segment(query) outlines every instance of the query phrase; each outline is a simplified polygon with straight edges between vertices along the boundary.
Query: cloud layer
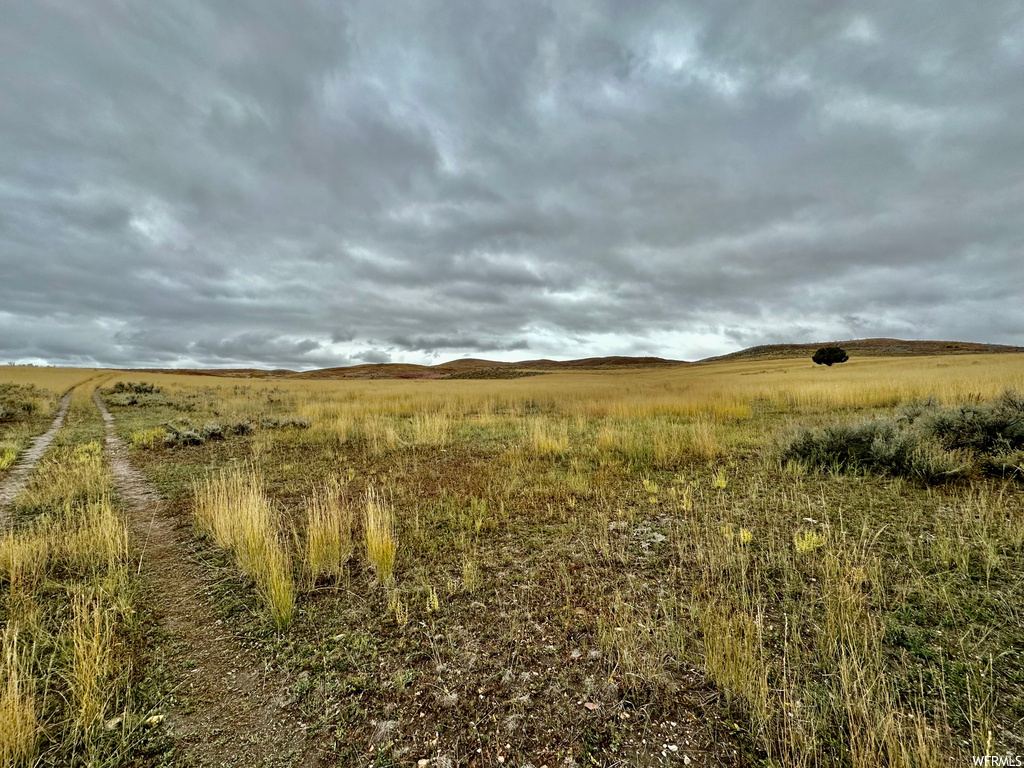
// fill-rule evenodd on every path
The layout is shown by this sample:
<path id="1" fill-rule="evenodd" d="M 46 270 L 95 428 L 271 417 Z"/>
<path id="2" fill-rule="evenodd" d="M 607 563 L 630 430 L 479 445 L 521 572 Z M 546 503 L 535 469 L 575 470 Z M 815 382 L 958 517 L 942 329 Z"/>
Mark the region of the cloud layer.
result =
<path id="1" fill-rule="evenodd" d="M 826 4 L 573 2 L 209 2 L 77 4 L 43 0 L 5 8 L 0 37 L 0 359 L 76 364 L 318 367 L 368 361 L 428 362 L 466 355 L 510 359 L 644 353 L 690 360 L 754 344 L 877 335 L 1020 343 L 1024 333 L 1024 17 L 1020 2 Z"/>

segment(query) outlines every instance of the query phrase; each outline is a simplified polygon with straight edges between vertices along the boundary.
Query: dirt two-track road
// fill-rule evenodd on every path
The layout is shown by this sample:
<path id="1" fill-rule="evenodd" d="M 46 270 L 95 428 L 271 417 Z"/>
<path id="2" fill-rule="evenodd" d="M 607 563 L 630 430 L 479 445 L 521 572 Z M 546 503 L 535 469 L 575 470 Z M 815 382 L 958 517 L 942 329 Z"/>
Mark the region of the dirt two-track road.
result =
<path id="1" fill-rule="evenodd" d="M 183 536 L 154 489 L 129 461 L 127 447 L 114 433 L 113 418 L 104 406 L 97 391 L 93 396 L 107 426 L 106 449 L 119 495 L 128 510 L 130 528 L 141 575 L 150 600 L 169 639 L 166 651 L 169 669 L 178 686 L 163 723 L 191 763 L 203 766 L 317 766 L 303 723 L 297 721 L 284 709 L 289 695 L 286 682 L 266 673 L 215 615 L 208 597 L 209 586 L 192 562 Z"/>
<path id="2" fill-rule="evenodd" d="M 61 398 L 56 416 L 48 430 L 34 439 L 31 445 L 24 453 L 0 485 L 0 528 L 5 527 L 8 521 L 10 506 L 25 487 L 32 470 L 51 444 L 62 426 L 70 403 L 71 391 L 69 390 Z"/>

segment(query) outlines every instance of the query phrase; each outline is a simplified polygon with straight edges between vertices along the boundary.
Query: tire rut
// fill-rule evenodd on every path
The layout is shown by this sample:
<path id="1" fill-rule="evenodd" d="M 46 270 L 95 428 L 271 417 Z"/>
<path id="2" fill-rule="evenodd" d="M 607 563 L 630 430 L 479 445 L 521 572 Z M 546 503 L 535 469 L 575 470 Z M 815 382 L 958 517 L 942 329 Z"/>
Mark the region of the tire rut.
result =
<path id="1" fill-rule="evenodd" d="M 107 453 L 119 495 L 128 509 L 130 530 L 140 564 L 140 573 L 164 629 L 173 639 L 166 651 L 172 678 L 177 682 L 175 699 L 164 720 L 171 735 L 193 763 L 202 766 L 304 766 L 317 764 L 305 726 L 288 713 L 289 689 L 286 683 L 260 672 L 260 664 L 217 619 L 207 596 L 210 585 L 188 558 L 187 534 L 178 531 L 157 491 L 129 461 L 126 445 L 114 434 L 114 419 L 100 399 L 98 389 L 93 395 L 105 421 Z"/>
<path id="2" fill-rule="evenodd" d="M 9 521 L 10 507 L 27 484 L 30 473 L 49 446 L 62 426 L 70 404 L 71 389 L 62 396 L 59 404 L 58 411 L 48 430 L 35 438 L 0 484 L 0 528 L 5 527 Z"/>

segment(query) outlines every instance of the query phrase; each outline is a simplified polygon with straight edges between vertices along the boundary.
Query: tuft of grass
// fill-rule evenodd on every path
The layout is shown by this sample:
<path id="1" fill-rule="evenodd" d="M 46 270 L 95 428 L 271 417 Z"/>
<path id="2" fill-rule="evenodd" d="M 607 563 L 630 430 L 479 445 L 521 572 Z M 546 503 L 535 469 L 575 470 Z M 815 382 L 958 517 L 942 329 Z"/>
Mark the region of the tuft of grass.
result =
<path id="1" fill-rule="evenodd" d="M 361 421 L 360 428 L 366 449 L 372 455 L 379 455 L 388 453 L 398 448 L 401 444 L 401 437 L 392 419 L 380 414 L 369 414 Z"/>
<path id="2" fill-rule="evenodd" d="M 384 494 L 371 487 L 366 490 L 364 498 L 364 526 L 366 555 L 380 582 L 389 585 L 393 583 L 395 562 L 398 544 L 395 529 L 394 513 L 391 504 Z"/>
<path id="3" fill-rule="evenodd" d="M 23 531 L 7 531 L 0 539 L 0 576 L 7 578 L 12 601 L 15 595 L 30 595 L 43 580 L 54 549 L 60 545 L 48 533 L 47 526 L 35 525 Z"/>
<path id="4" fill-rule="evenodd" d="M 816 551 L 825 545 L 826 541 L 824 537 L 813 530 L 804 530 L 796 533 L 793 538 L 794 547 L 798 554 L 808 554 Z"/>
<path id="5" fill-rule="evenodd" d="M 279 630 L 287 627 L 292 621 L 296 594 L 291 558 L 280 534 L 277 517 L 264 491 L 261 477 L 252 468 L 221 473 L 195 485 L 193 491 L 195 514 L 200 527 L 220 546 L 232 552 L 239 568 L 253 580 L 272 624 Z"/>
<path id="6" fill-rule="evenodd" d="M 441 447 L 448 444 L 450 437 L 450 422 L 447 414 L 440 412 L 434 413 L 417 413 L 412 420 L 412 444 Z"/>
<path id="7" fill-rule="evenodd" d="M 702 633 L 705 652 L 705 667 L 709 677 L 724 693 L 728 701 L 749 713 L 757 729 L 762 728 L 769 718 L 769 683 L 761 636 L 762 620 L 742 611 L 729 611 L 718 605 L 709 604 L 701 607 L 696 613 L 697 622 Z"/>
<path id="8" fill-rule="evenodd" d="M 68 561 L 76 564 L 83 569 L 92 569 L 102 573 L 110 572 L 120 564 L 128 561 L 128 530 L 125 522 L 117 513 L 108 497 L 104 496 L 96 501 L 87 503 L 75 512 L 75 520 L 64 521 L 65 532 L 63 546 Z"/>
<path id="9" fill-rule="evenodd" d="M 17 457 L 18 452 L 15 446 L 8 444 L 0 444 L 0 470 L 6 469 L 14 463 Z"/>
<path id="10" fill-rule="evenodd" d="M 72 447 L 62 446 L 50 451 L 35 469 L 28 485 L 16 501 L 18 507 L 38 512 L 55 511 L 82 502 L 97 500 L 103 497 L 110 485 L 109 473 L 103 462 L 101 445 L 97 440 L 77 444 Z"/>
<path id="11" fill-rule="evenodd" d="M 111 663 L 113 658 L 114 634 L 109 615 L 101 601 L 85 595 L 75 595 L 73 602 L 73 618 L 71 634 L 73 657 L 71 672 L 71 686 L 74 707 L 73 716 L 75 726 L 80 732 L 88 731 L 102 719 L 106 705 L 108 687 L 107 682 L 111 672 Z"/>
<path id="12" fill-rule="evenodd" d="M 533 453 L 539 455 L 559 455 L 565 453 L 569 447 L 568 425 L 564 423 L 551 424 L 544 418 L 534 418 L 529 428 L 528 437 L 528 446 Z"/>
<path id="13" fill-rule="evenodd" d="M 342 499 L 342 485 L 335 479 L 331 479 L 315 490 L 313 494 L 305 500 L 305 536 L 303 554 L 303 564 L 308 579 L 314 584 L 321 579 L 337 579 L 342 575 L 345 564 L 351 555 L 353 548 L 352 532 L 353 520 L 352 507 Z"/>
<path id="14" fill-rule="evenodd" d="M 705 417 L 698 417 L 691 425 L 691 451 L 699 459 L 715 459 L 723 453 L 723 448 L 718 436 L 718 431 L 714 421 Z"/>
<path id="15" fill-rule="evenodd" d="M 476 560 L 468 554 L 463 557 L 462 570 L 462 585 L 465 592 L 472 594 L 478 589 L 480 581 L 480 573 L 478 564 Z"/>
<path id="16" fill-rule="evenodd" d="M 33 764 L 41 729 L 35 698 L 35 685 L 22 651 L 17 628 L 9 624 L 5 628 L 2 640 L 2 655 L 0 671 L 0 764 L 13 767 Z"/>
<path id="17" fill-rule="evenodd" d="M 164 442 L 167 432 L 166 428 L 160 427 L 150 428 L 132 431 L 129 437 L 129 442 L 132 447 L 136 448 L 151 449 Z"/>

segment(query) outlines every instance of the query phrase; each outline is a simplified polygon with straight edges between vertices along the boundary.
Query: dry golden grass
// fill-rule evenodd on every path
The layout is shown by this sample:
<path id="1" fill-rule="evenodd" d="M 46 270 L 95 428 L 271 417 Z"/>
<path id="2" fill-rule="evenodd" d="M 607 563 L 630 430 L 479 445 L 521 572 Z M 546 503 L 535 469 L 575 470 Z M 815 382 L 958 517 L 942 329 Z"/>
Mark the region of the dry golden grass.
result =
<path id="1" fill-rule="evenodd" d="M 704 665 L 709 677 L 725 694 L 727 699 L 740 705 L 751 717 L 756 729 L 763 729 L 768 719 L 770 706 L 768 672 L 761 635 L 762 617 L 754 616 L 742 610 L 731 610 L 712 603 L 701 607 L 695 617 L 703 635 L 704 651 Z"/>
<path id="2" fill-rule="evenodd" d="M 88 502 L 75 512 L 75 520 L 64 523 L 65 533 L 62 542 L 62 555 L 69 561 L 84 569 L 90 568 L 112 573 L 121 564 L 129 562 L 128 533 L 126 523 L 113 507 L 109 497 L 103 496 L 97 501 Z M 51 536 L 51 541 L 61 539 Z"/>
<path id="3" fill-rule="evenodd" d="M 71 635 L 73 655 L 71 670 L 71 688 L 73 699 L 73 715 L 75 727 L 82 732 L 94 727 L 103 719 L 109 692 L 108 679 L 112 672 L 114 633 L 110 615 L 101 599 L 97 599 L 90 595 L 79 594 L 74 597 Z"/>
<path id="4" fill-rule="evenodd" d="M 567 451 L 569 447 L 569 436 L 568 425 L 564 423 L 552 423 L 547 419 L 538 417 L 531 419 L 528 423 L 528 444 L 532 452 L 538 455 L 554 455 L 561 454 Z"/>
<path id="5" fill-rule="evenodd" d="M 68 447 L 58 447 L 47 454 L 36 468 L 27 486 L 17 500 L 18 506 L 36 510 L 55 509 L 77 502 L 100 500 L 110 487 L 109 473 L 103 461 L 101 444 L 95 440 Z"/>
<path id="6" fill-rule="evenodd" d="M 0 671 L 0 765 L 14 767 L 32 764 L 41 730 L 35 695 L 36 684 L 31 677 L 25 658 L 27 654 L 23 647 L 24 641 L 20 642 L 17 628 L 9 624 L 4 629 L 2 640 L 2 655 Z"/>
<path id="7" fill-rule="evenodd" d="M 7 531 L 0 538 L 0 575 L 7 577 L 12 602 L 16 595 L 31 595 L 39 585 L 44 576 L 51 559 L 53 551 L 61 546 L 61 542 L 52 536 L 48 526 L 37 525 L 26 531 Z"/>
<path id="8" fill-rule="evenodd" d="M 411 381 L 407 380 L 247 380 L 241 389 L 236 378 L 148 373 L 145 378 L 173 394 L 206 389 L 215 394 L 223 414 L 235 415 L 264 409 L 262 391 L 273 387 L 287 412 L 309 421 L 312 425 L 329 424 L 345 440 L 354 429 L 362 433 L 372 453 L 385 453 L 407 442 L 437 445 L 450 438 L 452 424 L 470 417 L 486 421 L 499 415 L 557 414 L 573 418 L 645 421 L 659 416 L 693 424 L 687 444 L 714 457 L 720 453 L 717 423 L 746 419 L 758 403 L 813 409 L 886 406 L 933 395 L 946 404 L 993 397 L 1009 386 L 1024 390 L 1024 354 L 892 358 L 864 357 L 830 368 L 814 365 L 809 359 L 706 363 L 645 371 L 555 373 L 543 376 L 506 380 Z M 556 447 L 562 439 L 560 423 L 536 425 L 541 445 L 550 426 Z M 138 380 L 138 373 L 114 374 L 109 382 Z M 406 437 L 395 419 L 407 420 Z"/>
<path id="9" fill-rule="evenodd" d="M 447 444 L 450 438 L 450 421 L 448 415 L 442 411 L 433 413 L 418 413 L 413 416 L 411 424 L 412 430 L 412 444 L 419 445 L 441 447 Z"/>
<path id="10" fill-rule="evenodd" d="M 373 455 L 380 455 L 395 450 L 402 442 L 399 431 L 392 419 L 387 416 L 378 413 L 370 412 L 363 416 L 360 426 L 360 431 L 368 451 Z"/>
<path id="11" fill-rule="evenodd" d="M 132 447 L 139 448 L 152 448 L 162 442 L 166 434 L 166 430 L 162 427 L 154 427 L 146 429 L 133 431 L 129 437 L 129 443 Z"/>
<path id="12" fill-rule="evenodd" d="M 0 581 L 6 582 L 0 605 L 5 622 L 0 690 L 0 763 L 7 765 L 64 765 L 89 754 L 90 764 L 107 765 L 111 739 L 100 726 L 107 711 L 127 711 L 133 706 L 128 691 L 132 663 L 115 638 L 135 614 L 126 523 L 111 502 L 111 477 L 94 437 L 103 430 L 98 415 L 86 396 L 73 398 L 69 421 L 46 456 L 34 469 L 28 486 L 15 503 L 18 525 L 0 535 Z"/>
<path id="13" fill-rule="evenodd" d="M 364 528 L 366 557 L 381 583 L 392 584 L 398 543 L 396 534 L 393 507 L 385 494 L 369 486 L 364 496 Z"/>
<path id="14" fill-rule="evenodd" d="M 1024 384 L 1024 355 L 863 359 L 827 370 L 806 360 L 711 364 L 645 371 L 555 374 L 518 380 L 250 382 L 244 387 L 215 377 L 151 377 L 174 398 L 194 394 L 201 406 L 250 419 L 299 417 L 310 422 L 308 431 L 258 428 L 242 449 L 259 455 L 263 474 L 248 485 L 289 489 L 282 506 L 295 506 L 304 571 L 312 580 L 337 577 L 352 547 L 351 512 L 331 508 L 339 494 L 316 486 L 344 465 L 361 497 L 364 555 L 375 576 L 364 587 L 389 586 L 375 595 L 377 612 L 401 625 L 444 620 L 448 612 L 432 584 L 447 585 L 447 591 L 506 596 L 504 577 L 517 584 L 514 603 L 553 636 L 572 624 L 573 643 L 595 642 L 608 664 L 606 675 L 638 702 L 650 696 L 660 708 L 680 666 L 699 669 L 722 693 L 723 711 L 747 727 L 752 746 L 777 765 L 905 765 L 930 766 L 957 753 L 964 740 L 981 750 L 996 707 L 992 675 L 971 673 L 969 695 L 943 687 L 948 664 L 930 661 L 928 642 L 943 643 L 955 630 L 916 626 L 909 595 L 954 627 L 963 647 L 942 646 L 967 668 L 959 653 L 1014 630 L 976 617 L 1020 587 L 1015 575 L 1024 538 L 1024 520 L 1012 482 L 979 480 L 977 487 L 925 489 L 912 480 L 819 473 L 801 465 L 780 466 L 773 444 L 792 426 L 859 418 L 929 394 L 946 403 L 974 402 Z M 400 530 L 404 568 L 418 574 L 415 600 L 394 584 Z M 535 594 L 558 582 L 558 612 Z"/>
<path id="15" fill-rule="evenodd" d="M 31 366 L 0 366 L 0 381 L 23 385 L 33 385 L 57 393 L 62 393 L 77 385 L 107 373 L 101 369 L 75 368 L 62 368 Z"/>
<path id="16" fill-rule="evenodd" d="M 5 469 L 13 464 L 17 457 L 18 452 L 16 446 L 5 443 L 0 443 L 0 470 Z"/>
<path id="17" fill-rule="evenodd" d="M 303 564 L 308 579 L 314 584 L 321 579 L 337 579 L 342 576 L 345 564 L 351 555 L 353 548 L 352 530 L 353 526 L 353 509 L 342 497 L 342 485 L 335 479 L 331 479 L 305 500 L 305 535 L 303 553 Z"/>
<path id="18" fill-rule="evenodd" d="M 232 552 L 239 568 L 255 582 L 271 621 L 279 630 L 288 627 L 293 617 L 296 592 L 290 555 L 282 539 L 278 518 L 264 490 L 260 476 L 252 469 L 225 472 L 194 485 L 193 494 L 195 515 L 201 528 L 210 535 L 218 545 Z"/>

